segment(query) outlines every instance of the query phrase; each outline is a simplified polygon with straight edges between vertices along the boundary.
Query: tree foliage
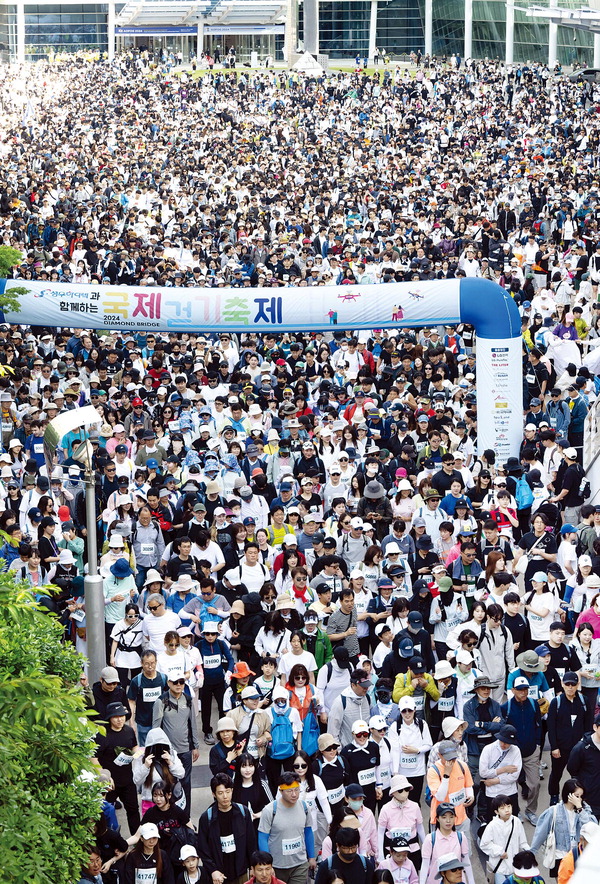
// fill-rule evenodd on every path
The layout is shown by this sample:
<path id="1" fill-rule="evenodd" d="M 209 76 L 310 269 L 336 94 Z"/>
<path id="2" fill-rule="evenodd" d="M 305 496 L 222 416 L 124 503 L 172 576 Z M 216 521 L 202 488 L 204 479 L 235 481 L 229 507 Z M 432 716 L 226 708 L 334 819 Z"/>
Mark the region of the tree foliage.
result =
<path id="1" fill-rule="evenodd" d="M 100 812 L 100 793 L 98 785 L 85 776 L 85 771 L 92 771 L 93 739 L 97 729 L 88 715 L 80 688 L 81 658 L 70 645 L 62 643 L 62 626 L 36 605 L 31 589 L 16 583 L 7 573 L 0 573 L 0 766 L 3 782 L 3 796 L 0 802 L 0 878 L 4 884 L 70 884 L 77 881 L 92 827 Z"/>
<path id="2" fill-rule="evenodd" d="M 22 252 L 9 246 L 3 245 L 0 248 L 0 278 L 7 278 L 13 267 L 20 263 L 23 257 Z"/>

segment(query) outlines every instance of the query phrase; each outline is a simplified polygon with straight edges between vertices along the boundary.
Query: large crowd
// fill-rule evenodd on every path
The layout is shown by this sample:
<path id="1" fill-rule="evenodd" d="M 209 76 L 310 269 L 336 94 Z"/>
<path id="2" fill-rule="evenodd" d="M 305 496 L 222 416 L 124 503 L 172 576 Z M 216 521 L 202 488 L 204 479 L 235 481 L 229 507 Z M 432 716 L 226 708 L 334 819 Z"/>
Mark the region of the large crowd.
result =
<path id="1" fill-rule="evenodd" d="M 95 530 L 104 592 L 106 662 L 98 681 L 81 687 L 106 726 L 95 748 L 107 794 L 82 882 L 181 884 L 305 884 L 308 874 L 331 884 L 474 884 L 479 853 L 494 884 L 566 884 L 600 820 L 600 506 L 593 506 L 582 460 L 584 422 L 600 388 L 595 343 L 600 336 L 599 135 L 594 86 L 574 83 L 542 66 L 478 62 L 314 76 L 275 70 L 176 76 L 160 68 L 149 77 L 142 60 L 129 53 L 109 63 L 77 61 L 0 70 L 3 134 L 0 144 L 0 231 L 2 242 L 22 252 L 13 279 L 148 287 L 329 286 L 482 276 L 509 289 L 522 315 L 524 426 L 521 448 L 504 463 L 477 447 L 477 347 L 472 327 L 285 333 L 153 333 L 132 327 L 105 331 L 20 325 L 0 326 L 0 527 L 4 565 L 31 586 L 40 604 L 63 620 L 66 640 L 87 653 L 84 586 L 90 532 Z M 49 466 L 42 438 L 48 421 L 87 404 L 97 407 L 97 426 L 64 434 Z M 190 823 L 192 770 L 207 746 L 213 803 Z M 88 438 L 94 454 L 97 524 L 87 524 L 80 443 Z M 130 837 L 121 836 L 116 803 L 123 805 Z M 550 806 L 538 815 L 539 789 L 548 787 Z"/>

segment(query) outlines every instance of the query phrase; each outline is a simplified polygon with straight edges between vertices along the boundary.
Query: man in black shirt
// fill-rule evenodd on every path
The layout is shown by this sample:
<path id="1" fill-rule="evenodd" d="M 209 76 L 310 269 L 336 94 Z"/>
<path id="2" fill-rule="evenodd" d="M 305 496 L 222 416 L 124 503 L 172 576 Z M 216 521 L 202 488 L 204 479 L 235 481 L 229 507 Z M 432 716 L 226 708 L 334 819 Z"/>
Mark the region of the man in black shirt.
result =
<path id="1" fill-rule="evenodd" d="M 461 485 L 464 489 L 464 481 L 462 475 L 458 470 L 454 469 L 454 456 L 449 452 L 442 456 L 442 469 L 437 472 L 432 476 L 431 483 L 432 487 L 443 496 L 449 491 L 453 481 L 459 481 Z"/>
<path id="2" fill-rule="evenodd" d="M 357 884 L 371 884 L 375 868 L 373 860 L 369 857 L 358 856 L 358 848 L 360 840 L 360 834 L 357 829 L 345 828 L 340 828 L 334 838 L 336 851 L 330 858 L 319 863 L 315 880 L 315 884 L 323 884 L 330 879 L 329 872 L 332 868 L 343 873 L 343 880 Z"/>
<path id="3" fill-rule="evenodd" d="M 550 652 L 550 663 L 546 671 L 546 677 L 549 684 L 551 684 L 551 675 L 555 675 L 554 686 L 557 693 L 561 690 L 561 680 L 566 671 L 577 672 L 582 668 L 578 656 L 574 649 L 564 644 L 566 631 L 563 622 L 558 620 L 550 625 L 549 640 L 545 643 Z"/>
<path id="4" fill-rule="evenodd" d="M 503 623 L 512 635 L 515 657 L 530 645 L 530 631 L 528 621 L 520 612 L 521 598 L 518 592 L 509 591 L 504 595 L 503 600 L 506 610 L 503 620 Z"/>

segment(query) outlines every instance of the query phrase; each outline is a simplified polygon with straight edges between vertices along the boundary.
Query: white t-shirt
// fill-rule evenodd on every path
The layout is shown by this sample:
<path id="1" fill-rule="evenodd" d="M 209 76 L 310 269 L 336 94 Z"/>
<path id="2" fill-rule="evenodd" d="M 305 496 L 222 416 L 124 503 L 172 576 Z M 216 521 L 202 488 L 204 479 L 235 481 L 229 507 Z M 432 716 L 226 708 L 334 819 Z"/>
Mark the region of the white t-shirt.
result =
<path id="1" fill-rule="evenodd" d="M 560 606 L 560 600 L 558 596 L 551 592 L 545 592 L 540 595 L 535 594 L 529 604 L 533 604 L 535 608 L 541 610 L 548 609 L 548 614 L 544 617 L 527 610 L 527 616 L 530 626 L 531 638 L 537 641 L 547 640 L 549 637 L 551 623 L 555 620 L 555 616 Z M 526 600 L 528 601 L 529 595 Z"/>
<path id="2" fill-rule="evenodd" d="M 164 653 L 164 637 L 167 632 L 171 630 L 176 630 L 182 625 L 179 616 L 173 612 L 166 610 L 162 616 L 157 616 L 151 613 L 144 618 L 142 631 L 144 640 L 147 642 L 147 648 L 154 651 L 158 654 Z"/>
<path id="3" fill-rule="evenodd" d="M 303 664 L 309 673 L 317 671 L 317 666 L 315 658 L 312 653 L 304 650 L 301 654 L 297 655 L 290 652 L 282 655 L 278 663 L 278 671 L 280 675 L 288 676 L 290 671 L 295 664 Z"/>

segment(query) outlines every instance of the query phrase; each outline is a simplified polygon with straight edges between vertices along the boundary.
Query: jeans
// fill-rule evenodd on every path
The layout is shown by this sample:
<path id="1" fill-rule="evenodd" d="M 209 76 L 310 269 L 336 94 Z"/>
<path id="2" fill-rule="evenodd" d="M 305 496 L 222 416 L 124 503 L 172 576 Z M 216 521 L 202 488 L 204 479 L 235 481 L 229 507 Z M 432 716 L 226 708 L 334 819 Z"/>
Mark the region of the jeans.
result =
<path id="1" fill-rule="evenodd" d="M 143 589 L 146 578 L 147 573 L 150 569 L 143 566 L 137 565 L 137 572 L 135 576 L 135 583 L 138 590 L 141 593 Z"/>
<path id="2" fill-rule="evenodd" d="M 138 745 L 141 747 L 145 747 L 147 737 L 149 732 L 152 728 L 152 726 L 144 726 L 137 724 Z"/>

